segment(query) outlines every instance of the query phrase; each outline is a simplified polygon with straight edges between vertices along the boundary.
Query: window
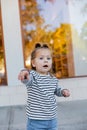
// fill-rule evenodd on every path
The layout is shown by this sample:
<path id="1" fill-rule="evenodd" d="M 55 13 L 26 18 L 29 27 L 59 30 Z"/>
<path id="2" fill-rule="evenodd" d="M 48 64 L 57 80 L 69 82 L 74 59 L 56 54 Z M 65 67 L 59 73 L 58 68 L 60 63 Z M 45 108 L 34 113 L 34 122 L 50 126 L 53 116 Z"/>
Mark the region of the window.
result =
<path id="1" fill-rule="evenodd" d="M 7 85 L 7 81 L 6 74 L 5 65 L 4 52 L 3 40 L 2 27 L 1 13 L 1 6 L 0 9 L 0 85 Z"/>
<path id="2" fill-rule="evenodd" d="M 20 8 L 21 18 L 23 37 L 24 41 L 23 43 L 24 49 L 25 65 L 26 67 L 30 67 L 30 63 L 31 63 L 30 59 L 30 55 L 34 47 L 36 42 L 45 42 L 49 44 L 49 45 L 53 50 L 53 73 L 59 78 L 64 78 L 87 75 L 87 44 L 87 16 L 86 14 L 87 10 L 87 1 L 83 0 L 84 1 L 76 0 L 71 0 L 73 1 L 65 0 L 20 0 Z"/>

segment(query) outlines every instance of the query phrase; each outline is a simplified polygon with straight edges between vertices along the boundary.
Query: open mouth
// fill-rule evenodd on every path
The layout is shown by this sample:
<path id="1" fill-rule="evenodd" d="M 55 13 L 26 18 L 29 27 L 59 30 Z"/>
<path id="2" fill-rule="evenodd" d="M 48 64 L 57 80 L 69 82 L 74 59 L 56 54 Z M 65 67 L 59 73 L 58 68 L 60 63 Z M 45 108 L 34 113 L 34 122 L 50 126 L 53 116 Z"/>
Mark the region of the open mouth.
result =
<path id="1" fill-rule="evenodd" d="M 47 65 L 42 66 L 45 68 L 46 68 L 49 66 Z"/>

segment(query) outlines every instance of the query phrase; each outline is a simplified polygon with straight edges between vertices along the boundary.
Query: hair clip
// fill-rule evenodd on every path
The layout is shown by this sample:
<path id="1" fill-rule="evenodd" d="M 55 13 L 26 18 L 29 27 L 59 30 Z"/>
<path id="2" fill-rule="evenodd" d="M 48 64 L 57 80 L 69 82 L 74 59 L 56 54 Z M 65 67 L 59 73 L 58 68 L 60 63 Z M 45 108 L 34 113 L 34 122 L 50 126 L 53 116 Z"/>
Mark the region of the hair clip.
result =
<path id="1" fill-rule="evenodd" d="M 35 48 L 49 48 L 47 44 L 43 44 L 41 45 L 40 43 L 36 43 Z"/>
<path id="2" fill-rule="evenodd" d="M 46 48 L 50 48 L 46 45 L 48 44 L 43 44 L 43 46 L 41 47 Z"/>
<path id="3" fill-rule="evenodd" d="M 40 48 L 41 47 L 40 43 L 36 43 L 35 48 Z"/>

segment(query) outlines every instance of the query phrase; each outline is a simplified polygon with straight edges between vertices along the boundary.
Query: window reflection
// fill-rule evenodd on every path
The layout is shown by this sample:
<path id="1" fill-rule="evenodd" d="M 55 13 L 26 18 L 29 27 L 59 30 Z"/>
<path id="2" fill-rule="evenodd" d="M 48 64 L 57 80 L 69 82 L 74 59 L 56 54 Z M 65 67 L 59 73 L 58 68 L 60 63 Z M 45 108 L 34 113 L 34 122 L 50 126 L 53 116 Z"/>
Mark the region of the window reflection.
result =
<path id="1" fill-rule="evenodd" d="M 5 66 L 4 55 L 4 51 L 2 41 L 2 37 L 3 39 L 2 34 L 2 29 L 1 16 L 1 7 L 0 10 L 0 85 L 6 85 L 7 84 L 6 77 Z"/>
<path id="2" fill-rule="evenodd" d="M 87 75 L 87 68 L 85 72 L 84 70 L 86 69 L 82 69 L 82 65 L 83 66 L 86 68 L 83 64 L 87 65 L 84 61 L 86 61 L 87 57 L 86 55 L 86 57 L 82 54 L 87 54 L 86 47 L 87 38 L 86 37 L 86 31 L 85 26 L 86 28 L 86 22 L 83 26 L 82 30 L 78 31 L 78 27 L 75 27 L 80 23 L 78 22 L 73 20 L 78 20 L 78 15 L 75 16 L 73 13 L 77 5 L 79 10 L 83 9 L 82 12 L 84 12 L 85 6 L 86 4 L 87 6 L 87 1 L 85 4 L 84 0 L 81 4 L 81 1 L 77 0 L 78 1 L 73 0 L 73 2 L 72 2 L 68 0 L 42 0 L 20 0 L 21 12 L 21 18 L 23 34 L 24 42 L 24 52 L 25 62 L 25 66 L 29 68 L 31 64 L 30 57 L 31 52 L 34 47 L 36 42 L 46 42 L 53 50 L 53 73 L 59 78 L 71 77 L 78 76 Z M 82 48 L 80 49 L 78 49 L 82 46 L 83 47 L 83 53 L 81 50 L 81 55 L 79 52 Z M 80 7 L 80 5 L 82 5 L 83 2 L 84 4 L 83 8 Z M 79 67 L 78 65 L 78 61 L 80 65 Z M 79 56 L 81 59 L 78 60 Z M 82 45 L 81 44 L 81 43 L 85 43 Z M 78 33 L 81 32 L 80 34 Z M 82 59 L 81 57 L 82 55 Z"/>

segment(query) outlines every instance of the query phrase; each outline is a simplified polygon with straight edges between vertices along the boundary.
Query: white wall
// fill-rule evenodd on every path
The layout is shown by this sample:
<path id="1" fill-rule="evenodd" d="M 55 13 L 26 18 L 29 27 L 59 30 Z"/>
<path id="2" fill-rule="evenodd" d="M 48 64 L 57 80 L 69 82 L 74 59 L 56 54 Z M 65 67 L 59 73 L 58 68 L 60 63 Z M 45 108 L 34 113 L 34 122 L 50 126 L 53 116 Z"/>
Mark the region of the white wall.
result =
<path id="1" fill-rule="evenodd" d="M 71 96 L 68 98 L 62 98 L 64 97 L 60 98 L 57 98 L 57 101 L 69 101 L 80 100 L 87 99 L 87 77 L 81 77 L 79 78 L 73 78 L 65 79 L 61 79 L 59 83 L 62 87 L 63 85 L 63 88 L 68 88 L 70 90 Z"/>
<path id="2" fill-rule="evenodd" d="M 86 99 L 87 101 L 87 77 L 83 77 L 85 78 L 74 78 L 66 79 L 62 79 L 59 81 L 59 85 L 61 85 L 63 89 L 64 88 L 68 88 L 70 90 L 71 96 L 67 98 L 61 97 L 57 97 L 56 100 L 57 98 L 57 102 L 64 101 L 68 101 L 81 100 Z M 0 87 L 0 106 L 4 106 L 15 105 L 25 105 L 26 103 L 27 98 L 27 94 L 26 87 L 23 85 L 18 85 L 20 86 L 16 86 Z"/>
<path id="3" fill-rule="evenodd" d="M 19 71 L 20 71 L 20 69 L 24 67 L 23 56 L 22 46 L 22 42 L 20 26 L 20 22 L 19 9 L 18 0 L 1 0 L 1 3 L 2 17 L 3 28 L 4 38 L 5 53 L 6 59 L 6 67 L 7 71 L 8 83 L 9 86 L 18 85 L 19 83 L 18 79 L 17 79 Z"/>

